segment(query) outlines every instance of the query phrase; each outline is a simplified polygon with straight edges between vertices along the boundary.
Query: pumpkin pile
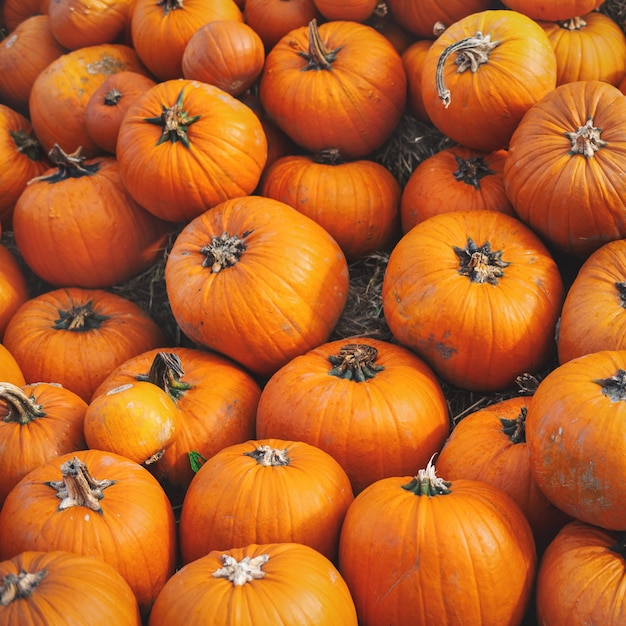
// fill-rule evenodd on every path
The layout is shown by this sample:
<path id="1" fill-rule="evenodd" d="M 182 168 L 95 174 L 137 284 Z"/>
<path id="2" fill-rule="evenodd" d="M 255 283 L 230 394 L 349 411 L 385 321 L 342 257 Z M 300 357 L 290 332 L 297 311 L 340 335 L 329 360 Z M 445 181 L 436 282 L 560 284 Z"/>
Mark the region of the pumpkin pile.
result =
<path id="1" fill-rule="evenodd" d="M 618 0 L 281 0 L 0 0 L 0 624 L 65 625 L 351 626 L 625 624 L 626 493 L 626 6 Z"/>

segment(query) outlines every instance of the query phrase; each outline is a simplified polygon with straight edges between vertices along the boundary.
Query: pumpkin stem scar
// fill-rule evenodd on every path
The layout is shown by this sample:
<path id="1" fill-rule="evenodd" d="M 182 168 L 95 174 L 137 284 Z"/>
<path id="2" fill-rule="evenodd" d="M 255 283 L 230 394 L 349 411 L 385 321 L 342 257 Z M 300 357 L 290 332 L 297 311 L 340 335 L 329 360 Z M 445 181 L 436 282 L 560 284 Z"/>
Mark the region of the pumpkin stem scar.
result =
<path id="1" fill-rule="evenodd" d="M 476 156 L 466 159 L 456 155 L 457 169 L 453 174 L 455 180 L 459 181 L 472 186 L 477 190 L 480 190 L 480 181 L 484 176 L 493 175 L 497 172 L 489 168 L 483 156 Z"/>
<path id="2" fill-rule="evenodd" d="M 319 31 L 317 24 L 317 20 L 315 18 L 310 21 L 308 26 L 309 34 L 309 47 L 308 52 L 299 51 L 298 54 L 306 59 L 307 63 L 300 71 L 317 70 L 332 70 L 332 64 L 341 48 L 341 47 L 329 51 L 322 40 Z"/>
<path id="3" fill-rule="evenodd" d="M 103 323 L 109 319 L 109 316 L 98 314 L 93 308 L 93 301 L 89 300 L 86 303 L 74 306 L 66 311 L 62 310 L 58 311 L 59 317 L 55 322 L 53 326 L 53 330 L 65 330 L 75 332 L 85 332 L 99 328 Z"/>
<path id="4" fill-rule="evenodd" d="M 290 460 L 287 449 L 278 449 L 272 448 L 268 445 L 257 446 L 255 450 L 248 452 L 243 452 L 244 456 L 251 457 L 260 465 L 268 467 L 285 466 L 289 464 Z"/>
<path id="5" fill-rule="evenodd" d="M 431 497 L 439 495 L 446 495 L 451 493 L 450 487 L 452 483 L 441 478 L 436 475 L 434 463 L 434 454 L 424 469 L 420 469 L 417 475 L 408 483 L 401 487 L 417 496 L 424 496 Z"/>
<path id="6" fill-rule="evenodd" d="M 602 389 L 602 394 L 608 397 L 613 402 L 618 402 L 626 400 L 626 371 L 620 368 L 613 376 L 603 379 L 597 379 L 592 382 L 599 384 Z"/>
<path id="7" fill-rule="evenodd" d="M 510 441 L 515 444 L 526 442 L 526 436 L 525 427 L 527 412 L 527 407 L 521 407 L 519 415 L 514 419 L 501 418 L 500 421 L 503 428 L 502 432 L 509 437 Z"/>
<path id="8" fill-rule="evenodd" d="M 255 579 L 264 578 L 265 574 L 261 567 L 269 560 L 269 554 L 263 554 L 253 558 L 246 556 L 239 562 L 232 556 L 225 554 L 222 555 L 223 567 L 212 573 L 213 577 L 218 578 L 224 578 L 236 586 L 241 586 Z"/>
<path id="9" fill-rule="evenodd" d="M 34 134 L 35 133 L 27 133 L 23 128 L 18 130 L 10 130 L 9 133 L 16 147 L 18 152 L 25 154 L 31 161 L 37 161 L 41 159 L 43 155 L 43 151 L 41 145 Z"/>
<path id="10" fill-rule="evenodd" d="M 200 249 L 200 253 L 207 256 L 202 263 L 202 267 L 209 267 L 212 273 L 218 273 L 224 269 L 234 266 L 239 260 L 241 256 L 246 249 L 245 238 L 253 231 L 245 231 L 241 237 L 238 235 L 229 235 L 226 231 L 219 236 L 213 236 L 211 242 L 207 244 Z"/>
<path id="11" fill-rule="evenodd" d="M 338 355 L 329 355 L 328 360 L 333 366 L 327 374 L 347 380 L 351 380 L 357 382 L 363 382 L 376 376 L 384 367 L 375 363 L 379 351 L 374 346 L 352 343 L 342 346 Z"/>
<path id="12" fill-rule="evenodd" d="M 191 146 L 188 136 L 188 130 L 190 126 L 201 118 L 201 115 L 191 116 L 183 109 L 184 99 L 183 101 L 184 88 L 180 92 L 174 105 L 170 106 L 162 105 L 162 111 L 161 115 L 151 118 L 144 118 L 145 122 L 162 127 L 162 133 L 155 145 L 159 145 L 168 141 L 172 143 L 181 142 L 186 148 L 190 148 Z"/>
<path id="13" fill-rule="evenodd" d="M 489 55 L 493 49 L 497 47 L 501 42 L 499 41 L 492 42 L 489 33 L 485 37 L 479 30 L 474 37 L 470 37 L 457 41 L 445 48 L 438 60 L 436 70 L 436 79 L 437 93 L 445 108 L 448 108 L 451 102 L 451 94 L 444 84 L 443 70 L 448 57 L 456 51 L 457 55 L 455 62 L 458 66 L 457 73 L 461 73 L 469 69 L 475 73 L 482 64 L 486 64 L 489 60 Z"/>
<path id="14" fill-rule="evenodd" d="M 18 575 L 10 574 L 0 579 L 0 606 L 6 607 L 16 600 L 28 598 L 45 577 L 48 573 L 46 569 L 31 573 L 22 570 Z"/>
<path id="15" fill-rule="evenodd" d="M 590 116 L 585 125 L 579 126 L 577 130 L 572 132 L 565 132 L 564 135 L 570 140 L 571 144 L 569 155 L 580 154 L 587 158 L 593 157 L 597 151 L 606 146 L 607 142 L 601 139 L 602 128 L 593 127 L 593 120 Z"/>
<path id="16" fill-rule="evenodd" d="M 477 246 L 470 236 L 466 248 L 453 247 L 454 251 L 459 259 L 459 274 L 469 277 L 472 282 L 481 283 L 488 283 L 494 285 L 498 284 L 498 279 L 504 276 L 503 268 L 507 267 L 511 263 L 501 260 L 502 250 L 492 251 L 490 242 L 486 242 L 481 246 Z"/>

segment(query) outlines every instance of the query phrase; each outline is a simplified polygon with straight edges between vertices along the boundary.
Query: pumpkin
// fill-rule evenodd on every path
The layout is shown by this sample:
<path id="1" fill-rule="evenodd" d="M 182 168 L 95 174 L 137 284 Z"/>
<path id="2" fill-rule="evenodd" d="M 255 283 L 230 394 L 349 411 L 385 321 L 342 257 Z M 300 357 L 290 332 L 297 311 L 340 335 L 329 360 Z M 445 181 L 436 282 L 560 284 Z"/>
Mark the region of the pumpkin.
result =
<path id="1" fill-rule="evenodd" d="M 441 30 L 449 27 L 456 22 L 472 14 L 481 12 L 490 8 L 493 3 L 489 0 L 421 0 L 417 2 L 408 2 L 404 0 L 387 0 L 387 5 L 390 13 L 394 20 L 415 35 L 419 37 L 432 39 L 440 34 Z"/>
<path id="2" fill-rule="evenodd" d="M 174 572 L 176 564 L 176 529 L 173 511 L 164 491 L 147 469 L 124 457 L 99 450 L 85 450 L 60 456 L 32 470 L 21 479 L 8 495 L 0 512 L 0 560 L 10 559 L 25 551 L 62 550 L 102 559 L 121 574 L 134 592 L 142 614 L 146 616 L 161 588 Z"/>
<path id="3" fill-rule="evenodd" d="M 183 333 L 194 342 L 229 357 L 259 377 L 268 377 L 292 358 L 327 341 L 343 310 L 348 297 L 349 279 L 347 262 L 339 246 L 329 234 L 315 222 L 282 202 L 257 195 L 228 200 L 203 213 L 184 227 L 174 242 L 165 266 L 165 282 L 172 313 Z"/>
<path id="4" fill-rule="evenodd" d="M 576 624 L 602 624 L 606 626 L 618 626 L 626 622 L 626 607 L 621 600 L 626 592 L 623 574 L 623 565 L 626 554 L 626 547 L 623 534 L 604 530 L 578 521 L 573 521 L 562 529 L 543 555 L 537 574 L 536 609 L 538 619 L 541 624 Z"/>
<path id="5" fill-rule="evenodd" d="M 428 117 L 441 132 L 456 142 L 473 149 L 489 152 L 507 147 L 515 129 L 528 109 L 555 88 L 557 65 L 554 51 L 546 33 L 533 19 L 514 11 L 502 10 L 486 10 L 465 17 L 451 25 L 433 42 L 423 62 L 422 77 L 422 96 Z"/>
<path id="6" fill-rule="evenodd" d="M 23 374 L 16 360 L 6 347 L 0 342 L 0 380 L 8 382 L 18 386 L 22 386 L 26 384 Z"/>
<path id="7" fill-rule="evenodd" d="M 180 551 L 183 563 L 189 563 L 213 551 L 244 547 L 252 543 L 295 542 L 310 546 L 331 560 L 336 559 L 340 529 L 347 509 L 353 500 L 353 494 L 348 477 L 337 461 L 324 451 L 304 442 L 267 438 L 227 446 L 203 463 L 189 485 L 183 502 L 179 524 Z"/>
<path id="8" fill-rule="evenodd" d="M 369 338 L 352 338 L 329 342 L 293 359 L 274 374 L 263 388 L 257 412 L 257 435 L 263 437 L 283 436 L 319 447 L 333 456 L 342 466 L 350 478 L 354 491 L 358 493 L 370 484 L 382 478 L 414 472 L 441 448 L 449 432 L 448 406 L 440 383 L 427 365 L 408 350 L 394 344 Z"/>
<path id="9" fill-rule="evenodd" d="M 206 23 L 217 20 L 228 20 L 243 21 L 242 12 L 233 0 L 213 0 L 209 2 L 201 0 L 165 0 L 158 2 L 151 0 L 135 0 L 131 18 L 131 35 L 134 49 L 144 64 L 159 81 L 167 81 L 182 77 L 182 59 L 185 48 L 194 33 Z"/>
<path id="10" fill-rule="evenodd" d="M 330 21 L 319 26 L 313 19 L 307 27 L 298 28 L 285 35 L 268 53 L 259 84 L 260 100 L 269 117 L 306 151 L 315 152 L 330 148 L 337 149 L 344 159 L 355 159 L 365 157 L 381 146 L 394 130 L 404 112 L 406 100 L 406 76 L 400 56 L 388 39 L 369 26 L 351 21 Z"/>
<path id="11" fill-rule="evenodd" d="M 393 17 L 388 9 L 386 10 L 387 5 L 383 5 L 379 4 L 377 8 L 371 16 L 365 23 L 375 29 L 389 40 L 392 45 L 400 55 L 415 41 L 415 36 L 398 23 Z"/>
<path id="12" fill-rule="evenodd" d="M 110 44 L 122 39 L 128 28 L 136 0 L 101 0 L 95 3 L 90 0 L 55 0 L 49 3 L 48 12 L 50 20 L 50 30 L 57 41 L 66 49 L 73 50 L 99 44 Z"/>
<path id="13" fill-rule="evenodd" d="M 531 599 L 536 567 L 535 545 L 529 523 L 515 502 L 502 490 L 483 482 L 464 479 L 448 481 L 438 475 L 430 461 L 415 477 L 393 477 L 381 479 L 356 496 L 346 515 L 340 536 L 339 569 L 350 589 L 361 625 L 423 626 L 437 624 L 481 624 L 485 625 L 520 624 Z"/>
<path id="14" fill-rule="evenodd" d="M 339 4 L 333 0 L 314 0 L 314 3 L 319 12 L 328 20 L 344 20 L 358 22 L 363 22 L 373 15 L 374 11 L 377 8 L 378 0 L 347 0 Z"/>
<path id="15" fill-rule="evenodd" d="M 111 75 L 95 90 L 87 103 L 85 111 L 85 127 L 92 140 L 104 151 L 114 155 L 116 153 L 117 137 L 122 120 L 128 108 L 141 95 L 156 84 L 154 80 L 138 72 L 122 71 Z"/>
<path id="16" fill-rule="evenodd" d="M 567 20 L 575 16 L 584 15 L 596 9 L 603 4 L 604 0 L 503 0 L 503 4 L 510 9 L 524 14 L 536 20 L 543 20 L 552 21 Z"/>
<path id="17" fill-rule="evenodd" d="M 113 624 L 120 626 L 141 626 L 141 619 L 136 598 L 127 582 L 113 567 L 100 559 L 59 550 L 27 551 L 0 563 L 0 626 L 27 624 L 31 626 L 67 626 L 83 624 L 87 621 L 92 626 L 106 626 Z"/>
<path id="18" fill-rule="evenodd" d="M 313 0 L 245 0 L 243 12 L 245 22 L 256 32 L 263 42 L 266 52 L 270 51 L 281 38 L 285 36 L 293 30 L 306 26 L 313 19 L 321 20 L 321 16 Z"/>
<path id="19" fill-rule="evenodd" d="M 374 252 L 392 247 L 398 239 L 401 190 L 400 185 L 388 169 L 375 161 L 364 159 L 345 162 L 334 149 L 313 155 L 288 155 L 279 159 L 266 168 L 262 176 L 259 191 L 260 195 L 282 201 L 320 224 L 339 244 L 349 262 Z"/>
<path id="20" fill-rule="evenodd" d="M 37 383 L 20 387 L 8 382 L 0 382 L 0 477 L 0 508 L 11 488 L 32 469 L 57 456 L 86 448 L 83 430 L 84 419 L 87 403 L 70 390 L 58 385 L 43 383 Z"/>
<path id="21" fill-rule="evenodd" d="M 154 320 L 136 304 L 124 297 L 107 291 L 76 288 L 53 289 L 29 299 L 15 313 L 8 324 L 4 338 L 4 345 L 14 357 L 27 380 L 59 383 L 71 390 L 88 402 L 96 388 L 113 369 L 132 356 L 165 344 L 164 336 Z"/>
<path id="22" fill-rule="evenodd" d="M 422 93 L 422 78 L 424 62 L 428 51 L 432 43 L 431 39 L 421 39 L 412 43 L 401 53 L 401 57 L 407 78 L 407 107 L 409 112 L 418 119 L 425 122 L 431 122 L 425 108 Z"/>
<path id="23" fill-rule="evenodd" d="M 202 25 L 192 36 L 185 47 L 182 59 L 182 76 L 187 79 L 197 80 L 214 85 L 234 96 L 239 95 L 252 87 L 262 72 L 265 60 L 265 51 L 263 42 L 257 33 L 246 23 L 233 20 L 215 20 Z"/>
<path id="24" fill-rule="evenodd" d="M 555 351 L 554 333 L 564 296 L 564 286 L 557 264 L 537 235 L 517 219 L 501 212 L 476 210 L 448 212 L 433 216 L 418 224 L 403 236 L 391 253 L 382 285 L 382 300 L 385 318 L 395 340 L 419 354 L 447 383 L 469 390 L 496 391 L 512 386 L 516 378 L 523 373 L 537 373 Z"/>
<path id="25" fill-rule="evenodd" d="M 255 422 L 257 406 L 261 390 L 258 384 L 245 370 L 228 359 L 207 351 L 192 348 L 174 347 L 166 350 L 156 349 L 147 351 L 130 358 L 113 370 L 94 392 L 92 402 L 96 402 L 97 396 L 120 386 L 143 381 L 163 390 L 176 404 L 181 414 L 173 442 L 165 450 L 163 455 L 149 466 L 150 471 L 166 486 L 172 500 L 176 491 L 177 498 L 186 490 L 194 475 L 188 454 L 191 450 L 207 459 L 225 447 L 252 439 L 255 435 Z"/>
<path id="26" fill-rule="evenodd" d="M 64 48 L 57 42 L 50 31 L 48 15 L 33 15 L 18 24 L 0 43 L 0 98 L 3 103 L 23 115 L 28 115 L 29 98 L 32 86 L 37 77 L 47 66 L 66 52 Z"/>
<path id="27" fill-rule="evenodd" d="M 482 481 L 501 489 L 510 495 L 526 516 L 532 528 L 537 548 L 540 555 L 559 530 L 572 519 L 554 506 L 537 486 L 530 468 L 529 452 L 526 443 L 526 415 L 533 398 L 529 396 L 514 396 L 509 398 L 495 401 L 490 405 L 479 409 L 462 418 L 454 427 L 437 458 L 437 471 L 451 481 L 465 479 Z"/>
<path id="28" fill-rule="evenodd" d="M 13 225 L 15 240 L 25 262 L 34 273 L 48 283 L 56 287 L 69 286 L 95 289 L 109 287 L 127 280 L 151 266 L 163 253 L 172 225 L 156 217 L 134 201 L 123 185 L 117 160 L 111 156 L 86 160 L 78 151 L 67 155 L 57 144 L 49 154 L 49 158 L 55 165 L 39 177 L 32 179 L 17 200 L 13 213 Z"/>
<path id="29" fill-rule="evenodd" d="M 8 322 L 20 306 L 29 299 L 29 289 L 25 274 L 22 269 L 13 253 L 5 246 L 0 243 L 0 342 L 2 339 Z"/>
<path id="30" fill-rule="evenodd" d="M 339 571 L 321 554 L 306 545 L 282 542 L 262 545 L 255 544 L 225 551 L 214 551 L 179 569 L 166 584 L 158 596 L 150 615 L 148 626 L 182 626 L 196 621 L 207 626 L 275 626 L 282 624 L 296 626 L 357 626 L 356 611 L 348 589 Z"/>
<path id="31" fill-rule="evenodd" d="M 562 309 L 558 328 L 557 345 L 559 362 L 564 363 L 582 355 L 603 350 L 619 350 L 626 349 L 625 335 L 626 322 L 626 262 L 623 257 L 626 252 L 626 240 L 619 239 L 605 244 L 587 258 L 580 268 L 568 290 Z"/>
<path id="32" fill-rule="evenodd" d="M 563 253 L 584 259 L 606 242 L 626 237 L 626 181 L 614 174 L 626 167 L 626 100 L 617 87 L 602 81 L 588 80 L 560 85 L 532 108 L 520 123 L 511 140 L 504 170 L 506 192 L 518 216 L 554 248 Z"/>
<path id="33" fill-rule="evenodd" d="M 2 8 L 4 21 L 5 25 L 9 30 L 13 30 L 21 23 L 33 15 L 43 15 L 47 14 L 49 6 L 49 0 L 4 0 Z"/>
<path id="34" fill-rule="evenodd" d="M 626 36 L 618 24 L 608 16 L 598 11 L 594 11 L 582 16 L 572 17 L 563 21 L 539 22 L 546 32 L 555 52 L 557 63 L 557 85 L 580 80 L 602 80 L 617 86 L 626 74 Z"/>
<path id="35" fill-rule="evenodd" d="M 0 226 L 7 230 L 12 229 L 12 218 L 15 205 L 30 180 L 40 175 L 47 170 L 50 166 L 33 131 L 32 126 L 26 117 L 7 106 L 0 104 Z"/>
<path id="36" fill-rule="evenodd" d="M 537 484 L 553 504 L 575 519 L 611 530 L 626 530 L 626 503 L 622 497 L 626 470 L 623 461 L 626 450 L 625 423 L 626 399 L 626 350 L 603 350 L 581 356 L 556 367 L 539 384 L 528 412 L 526 424 L 526 433 L 532 471 Z"/>
<path id="37" fill-rule="evenodd" d="M 248 195 L 256 188 L 267 158 L 267 141 L 259 118 L 244 104 L 215 86 L 191 80 L 179 79 L 159 83 L 145 92 L 127 111 L 119 130 L 116 152 L 124 185 L 139 204 L 162 219 L 174 222 L 190 221 L 211 207 L 230 198 Z"/>
<path id="38" fill-rule="evenodd" d="M 422 160 L 415 168 L 409 177 L 403 189 L 400 208 L 402 230 L 405 234 L 415 225 L 431 216 L 450 211 L 487 210 L 498 211 L 514 217 L 515 213 L 506 195 L 503 172 L 506 158 L 506 151 L 502 150 L 486 153 L 456 145 L 441 150 Z"/>
<path id="39" fill-rule="evenodd" d="M 89 158 L 100 155 L 102 151 L 90 137 L 86 129 L 84 117 L 87 104 L 92 94 L 108 76 L 119 71 L 127 71 L 146 72 L 134 49 L 127 45 L 106 43 L 77 49 L 60 56 L 46 67 L 37 77 L 32 86 L 29 99 L 29 110 L 33 129 L 47 154 L 57 143 L 66 153 L 71 153 L 81 147 L 84 157 Z M 55 94 L 54 98 L 49 97 L 51 93 Z"/>

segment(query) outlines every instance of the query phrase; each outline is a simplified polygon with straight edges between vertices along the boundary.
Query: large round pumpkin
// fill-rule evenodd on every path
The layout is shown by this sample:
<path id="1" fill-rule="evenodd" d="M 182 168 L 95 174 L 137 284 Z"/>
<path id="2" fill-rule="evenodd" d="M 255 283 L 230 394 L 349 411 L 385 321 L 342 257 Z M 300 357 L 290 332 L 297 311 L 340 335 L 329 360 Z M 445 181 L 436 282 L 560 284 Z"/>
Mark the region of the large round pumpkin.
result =
<path id="1" fill-rule="evenodd" d="M 530 109 L 521 121 L 511 139 L 504 170 L 506 192 L 518 216 L 551 245 L 568 254 L 584 258 L 605 243 L 626 237 L 626 178 L 615 173 L 626 170 L 626 99 L 618 88 L 606 82 L 591 80 L 562 84 Z"/>
<path id="2" fill-rule="evenodd" d="M 173 222 L 188 221 L 213 206 L 232 197 L 246 196 L 255 190 L 267 159 L 267 141 L 260 120 L 246 105 L 215 86 L 191 80 L 179 79 L 159 83 L 145 92 L 127 111 L 119 128 L 116 152 L 124 184 L 136 201 L 157 216 Z"/>
<path id="3" fill-rule="evenodd" d="M 194 219 L 179 234 L 168 257 L 165 268 L 166 287 L 173 315 L 183 332 L 193 341 L 228 356 L 257 375 L 267 377 L 294 357 L 327 341 L 347 301 L 349 282 L 347 262 L 336 241 L 317 223 L 282 202 L 257 196 L 248 196 L 223 202 Z"/>
<path id="4" fill-rule="evenodd" d="M 416 351 L 443 378 L 451 384 L 471 390 L 493 391 L 512 386 L 517 376 L 526 373 L 536 373 L 549 359 L 555 348 L 554 333 L 564 295 L 563 282 L 556 263 L 536 234 L 518 220 L 501 212 L 476 210 L 444 213 L 428 218 L 406 233 L 391 253 L 382 286 L 382 295 L 385 318 L 394 337 L 402 344 Z"/>

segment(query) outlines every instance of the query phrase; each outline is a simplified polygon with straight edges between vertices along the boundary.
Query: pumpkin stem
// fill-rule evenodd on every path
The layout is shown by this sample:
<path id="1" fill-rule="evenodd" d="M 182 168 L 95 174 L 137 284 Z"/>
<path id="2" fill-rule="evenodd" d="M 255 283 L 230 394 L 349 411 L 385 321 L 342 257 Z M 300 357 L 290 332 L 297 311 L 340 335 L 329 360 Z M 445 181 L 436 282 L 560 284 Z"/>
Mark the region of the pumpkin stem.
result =
<path id="1" fill-rule="evenodd" d="M 271 448 L 269 445 L 263 445 L 250 452 L 244 452 L 243 454 L 254 459 L 259 464 L 266 467 L 273 466 L 287 466 L 290 462 L 287 449 L 278 450 L 280 449 Z"/>
<path id="2" fill-rule="evenodd" d="M 212 573 L 213 577 L 218 578 L 225 578 L 236 586 L 241 586 L 255 579 L 264 578 L 265 574 L 261 567 L 269 560 L 269 554 L 263 554 L 253 558 L 246 556 L 239 562 L 232 556 L 225 554 L 222 555 L 223 567 Z"/>
<path id="3" fill-rule="evenodd" d="M 459 274 L 469 277 L 472 282 L 481 283 L 488 283 L 494 285 L 498 284 L 498 279 L 504 275 L 503 268 L 507 267 L 510 263 L 501 260 L 502 251 L 492 251 L 490 242 L 485 242 L 480 248 L 469 236 L 467 245 L 464 249 L 454 246 L 454 251 L 459 259 Z"/>
<path id="4" fill-rule="evenodd" d="M 497 47 L 500 43 L 499 41 L 491 42 L 491 35 L 483 36 L 482 32 L 478 31 L 474 37 L 470 37 L 454 42 L 444 49 L 438 60 L 436 71 L 436 79 L 437 93 L 445 108 L 448 108 L 451 102 L 451 94 L 444 84 L 443 70 L 448 57 L 456 51 L 457 55 L 455 62 L 458 66 L 457 73 L 462 73 L 469 69 L 474 73 L 479 69 L 480 65 L 484 64 L 488 62 L 491 51 Z"/>
<path id="5" fill-rule="evenodd" d="M 378 355 L 378 351 L 375 347 L 365 344 L 350 343 L 342 346 L 338 355 L 331 355 L 327 358 L 333 367 L 328 373 L 333 376 L 357 382 L 362 382 L 375 377 L 378 372 L 384 370 L 384 367 L 374 363 Z"/>
<path id="6" fill-rule="evenodd" d="M 27 396 L 21 388 L 9 382 L 2 382 L 0 385 L 0 400 L 6 404 L 8 411 L 3 421 L 9 423 L 17 423 L 25 425 L 38 418 L 45 417 L 46 415 L 41 404 L 37 404 L 32 396 Z"/>
<path id="7" fill-rule="evenodd" d="M 313 156 L 313 162 L 326 165 L 337 165 L 341 164 L 345 162 L 341 155 L 340 151 L 336 148 L 328 148 L 316 152 Z"/>
<path id="8" fill-rule="evenodd" d="M 112 480 L 96 480 L 90 474 L 85 464 L 76 456 L 61 465 L 62 480 L 46 483 L 57 492 L 57 497 L 62 500 L 57 510 L 63 510 L 76 506 L 84 506 L 95 512 L 101 512 L 100 500 L 104 497 L 103 490 L 116 483 Z"/>
<path id="9" fill-rule="evenodd" d="M 583 17 L 577 16 L 561 21 L 557 22 L 559 27 L 569 31 L 580 30 L 587 26 L 587 22 L 585 21 Z"/>
<path id="10" fill-rule="evenodd" d="M 476 156 L 465 159 L 459 156 L 455 155 L 457 165 L 457 169 L 453 174 L 455 179 L 469 185 L 473 186 L 476 190 L 480 190 L 480 181 L 484 176 L 496 174 L 494 170 L 490 169 L 482 156 Z"/>
<path id="11" fill-rule="evenodd" d="M 18 575 L 10 574 L 2 578 L 0 582 L 0 606 L 6 607 L 16 600 L 28 598 L 45 577 L 48 573 L 47 570 L 41 570 L 37 572 L 31 573 L 22 570 Z"/>
<path id="12" fill-rule="evenodd" d="M 103 102 L 106 106 L 114 106 L 118 104 L 123 94 L 116 88 L 112 88 L 106 92 L 104 97 Z"/>
<path id="13" fill-rule="evenodd" d="M 594 382 L 602 387 L 602 394 L 608 397 L 613 402 L 618 402 L 626 400 L 626 371 L 620 368 L 612 377 L 601 379 L 597 379 L 592 382 Z"/>
<path id="14" fill-rule="evenodd" d="M 180 380 L 184 374 L 184 370 L 179 356 L 175 353 L 159 352 L 153 358 L 148 374 L 140 374 L 136 377 L 138 381 L 149 382 L 159 387 L 163 390 L 176 401 L 182 396 L 184 392 L 190 389 L 191 385 Z"/>
<path id="15" fill-rule="evenodd" d="M 23 128 L 16 131 L 9 131 L 10 136 L 16 147 L 18 152 L 24 153 L 31 161 L 38 161 L 43 159 L 43 151 L 41 145 L 34 134 L 35 133 L 27 133 Z"/>
<path id="16" fill-rule="evenodd" d="M 444 480 L 436 475 L 434 461 L 434 454 L 429 461 L 425 469 L 420 469 L 417 475 L 408 483 L 402 486 L 402 488 L 413 493 L 414 495 L 431 497 L 439 495 L 446 495 L 451 493 L 450 487 L 452 483 Z"/>
<path id="17" fill-rule="evenodd" d="M 183 0 L 158 0 L 156 3 L 157 6 L 162 6 L 163 8 L 164 15 L 166 15 L 171 11 L 183 8 Z"/>
<path id="18" fill-rule="evenodd" d="M 309 39 L 309 45 L 308 52 L 299 51 L 298 54 L 307 60 L 307 64 L 300 71 L 319 70 L 332 70 L 332 64 L 341 48 L 341 47 L 331 51 L 328 50 L 321 38 L 317 24 L 317 20 L 314 18 L 308 23 Z"/>
<path id="19" fill-rule="evenodd" d="M 571 146 L 569 151 L 569 155 L 580 154 L 587 158 L 593 157 L 598 150 L 606 146 L 607 142 L 601 139 L 601 135 L 602 129 L 593 126 L 593 119 L 590 117 L 584 126 L 580 126 L 575 132 L 564 132 L 565 136 L 571 141 Z"/>
<path id="20" fill-rule="evenodd" d="M 172 143 L 179 141 L 187 148 L 190 148 L 190 142 L 188 136 L 188 128 L 202 117 L 198 115 L 190 117 L 187 112 L 183 109 L 183 103 L 184 88 L 180 92 L 174 105 L 168 107 L 162 104 L 162 111 L 161 115 L 151 118 L 145 118 L 144 121 L 162 127 L 162 133 L 156 145 L 159 145 L 168 141 Z"/>
<path id="21" fill-rule="evenodd" d="M 620 306 L 626 309 L 626 282 L 615 282 L 615 286 L 618 292 L 618 297 L 620 302 Z"/>
<path id="22" fill-rule="evenodd" d="M 501 418 L 500 421 L 502 425 L 504 434 L 508 436 L 511 442 L 515 444 L 526 442 L 526 433 L 525 428 L 527 413 L 527 406 L 522 406 L 520 412 L 515 419 L 511 419 Z"/>
<path id="23" fill-rule="evenodd" d="M 55 322 L 53 326 L 54 330 L 65 330 L 75 332 L 85 332 L 99 328 L 105 321 L 109 319 L 109 316 L 98 314 L 93 308 L 93 302 L 90 300 L 84 304 L 73 306 L 66 311 L 60 310 L 59 317 Z"/>
<path id="24" fill-rule="evenodd" d="M 71 178 L 79 178 L 83 176 L 89 176 L 97 173 L 100 168 L 100 163 L 96 162 L 89 164 L 84 164 L 85 157 L 80 154 L 82 147 L 78 147 L 75 151 L 69 154 L 65 153 L 59 145 L 55 144 L 48 153 L 48 157 L 52 164 L 58 166 L 58 169 L 50 174 L 36 177 L 27 182 L 30 184 L 40 181 L 44 181 L 50 183 L 56 183 Z"/>
<path id="25" fill-rule="evenodd" d="M 202 264 L 205 267 L 210 267 L 212 273 L 218 273 L 222 270 L 233 266 L 238 262 L 241 256 L 246 249 L 245 238 L 253 231 L 245 231 L 241 237 L 237 235 L 230 235 L 226 232 L 219 236 L 213 236 L 211 243 L 207 244 L 200 249 L 200 253 L 207 255 Z"/>

